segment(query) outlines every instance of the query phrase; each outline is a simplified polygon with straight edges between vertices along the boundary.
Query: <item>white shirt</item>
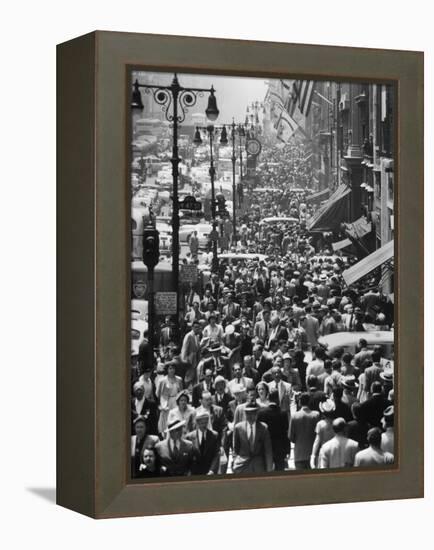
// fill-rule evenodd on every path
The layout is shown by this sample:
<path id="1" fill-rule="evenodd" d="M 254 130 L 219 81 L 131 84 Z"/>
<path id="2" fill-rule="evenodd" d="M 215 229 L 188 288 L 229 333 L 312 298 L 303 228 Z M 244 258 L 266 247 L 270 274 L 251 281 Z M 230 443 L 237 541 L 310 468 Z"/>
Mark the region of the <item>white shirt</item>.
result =
<path id="1" fill-rule="evenodd" d="M 201 445 L 204 438 L 206 438 L 205 432 L 201 431 L 203 430 L 198 430 L 198 437 L 199 445 Z"/>
<path id="2" fill-rule="evenodd" d="M 180 448 L 180 440 L 175 440 L 171 439 L 170 444 L 173 452 L 175 449 L 179 450 Z"/>
<path id="3" fill-rule="evenodd" d="M 395 452 L 394 447 L 394 428 L 392 427 L 388 427 L 381 437 L 381 449 L 386 452 L 392 453 L 393 454 Z"/>
<path id="4" fill-rule="evenodd" d="M 135 399 L 135 405 L 136 413 L 139 414 L 140 414 L 142 408 L 145 401 L 145 396 L 143 396 L 143 398 L 141 400 Z"/>
<path id="5" fill-rule="evenodd" d="M 255 436 L 255 431 L 256 427 L 255 424 L 250 424 L 248 421 L 247 424 L 247 434 L 249 441 L 252 439 L 254 440 Z"/>

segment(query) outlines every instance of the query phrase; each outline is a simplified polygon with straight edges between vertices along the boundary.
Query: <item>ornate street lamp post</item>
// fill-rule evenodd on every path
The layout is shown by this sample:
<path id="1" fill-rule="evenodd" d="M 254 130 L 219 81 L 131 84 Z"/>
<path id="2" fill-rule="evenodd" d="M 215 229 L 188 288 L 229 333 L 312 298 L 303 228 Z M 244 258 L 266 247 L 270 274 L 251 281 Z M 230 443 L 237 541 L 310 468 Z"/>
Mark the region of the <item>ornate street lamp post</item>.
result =
<path id="1" fill-rule="evenodd" d="M 231 158 L 232 164 L 232 196 L 233 210 L 232 214 L 233 240 L 235 244 L 237 240 L 236 217 L 236 162 L 237 158 L 236 153 L 236 134 L 240 139 L 239 145 L 240 161 L 240 182 L 242 177 L 242 140 L 245 135 L 244 125 L 238 125 L 233 121 L 231 124 L 216 126 L 211 125 L 206 127 L 197 126 L 193 142 L 196 145 L 202 145 L 202 139 L 200 131 L 206 131 L 209 137 L 210 149 L 210 167 L 209 171 L 211 183 L 211 215 L 213 223 L 213 233 L 215 237 L 217 227 L 216 216 L 215 171 L 214 163 L 213 146 L 216 133 L 220 131 L 220 145 L 228 145 L 228 138 L 226 126 L 231 127 L 231 134 L 232 154 Z M 215 239 L 213 241 L 213 265 L 216 271 L 218 267 L 217 248 L 217 243 Z"/>
<path id="2" fill-rule="evenodd" d="M 216 209 L 215 184 L 215 175 L 216 171 L 214 165 L 214 137 L 216 128 L 212 125 L 209 125 L 205 127 L 196 127 L 193 143 L 197 146 L 202 144 L 202 138 L 199 130 L 203 130 L 207 132 L 209 138 L 210 150 L 210 165 L 209 172 L 211 183 L 211 214 L 213 230 L 212 233 L 212 250 L 213 254 L 212 263 L 212 272 L 218 272 L 217 241 L 217 232 Z M 222 132 L 220 141 L 222 145 L 228 144 L 227 143 L 226 129 L 223 127 L 225 133 Z"/>
<path id="3" fill-rule="evenodd" d="M 208 105 L 205 113 L 208 119 L 212 121 L 216 120 L 219 114 L 213 86 L 209 89 L 203 88 L 188 88 L 181 86 L 175 73 L 171 84 L 167 86 L 143 84 L 136 80 L 133 85 L 131 108 L 135 109 L 144 110 L 140 88 L 144 89 L 145 93 L 152 93 L 155 102 L 161 106 L 167 121 L 171 122 L 173 127 L 172 156 L 171 160 L 173 181 L 172 239 L 173 257 L 172 261 L 173 289 L 177 293 L 176 326 L 179 327 L 179 295 L 178 291 L 179 281 L 179 208 L 178 189 L 179 167 L 180 159 L 178 151 L 178 127 L 185 119 L 187 111 L 196 104 L 197 97 L 209 92 Z"/>

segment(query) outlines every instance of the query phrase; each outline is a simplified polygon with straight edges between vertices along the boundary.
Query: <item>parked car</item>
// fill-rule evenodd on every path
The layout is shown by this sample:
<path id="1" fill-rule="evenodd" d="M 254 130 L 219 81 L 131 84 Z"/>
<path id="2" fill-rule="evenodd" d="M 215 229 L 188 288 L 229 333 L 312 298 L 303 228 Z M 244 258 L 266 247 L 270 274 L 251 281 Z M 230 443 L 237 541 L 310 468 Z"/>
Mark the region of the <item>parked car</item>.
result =
<path id="1" fill-rule="evenodd" d="M 199 248 L 206 248 L 208 241 L 208 237 L 212 230 L 212 225 L 208 223 L 198 223 L 196 224 L 188 224 L 180 226 L 179 237 L 180 243 L 185 242 L 189 243 L 190 238 L 194 231 L 197 231 L 197 235 L 199 240 Z"/>
<path id="2" fill-rule="evenodd" d="M 361 338 L 366 340 L 369 349 L 373 349 L 375 345 L 380 345 L 382 348 L 383 357 L 392 361 L 394 358 L 394 331 L 367 330 L 363 332 L 339 332 L 320 337 L 318 340 L 319 344 L 325 348 L 330 356 L 334 358 L 334 354 L 338 348 L 343 348 L 345 352 L 348 352 L 354 355 L 358 351 L 357 347 Z M 310 361 L 312 356 L 306 352 L 305 360 Z"/>

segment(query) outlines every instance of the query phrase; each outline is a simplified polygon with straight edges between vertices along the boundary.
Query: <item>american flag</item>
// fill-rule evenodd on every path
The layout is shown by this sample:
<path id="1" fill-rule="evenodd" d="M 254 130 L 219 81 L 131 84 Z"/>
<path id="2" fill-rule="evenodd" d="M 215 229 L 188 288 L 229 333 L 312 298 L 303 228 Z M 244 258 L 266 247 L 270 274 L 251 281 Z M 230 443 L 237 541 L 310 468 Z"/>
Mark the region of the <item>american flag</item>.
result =
<path id="1" fill-rule="evenodd" d="M 282 109 L 280 115 L 278 122 L 275 127 L 277 128 L 277 138 L 281 141 L 285 143 L 289 141 L 299 127 L 297 123 L 289 114 L 285 109 Z"/>
<path id="2" fill-rule="evenodd" d="M 315 82 L 311 80 L 298 80 L 290 81 L 286 80 L 282 82 L 283 86 L 289 91 L 286 104 L 286 108 L 290 115 L 293 116 L 297 110 L 305 117 L 307 117 L 309 113 L 314 92 Z"/>

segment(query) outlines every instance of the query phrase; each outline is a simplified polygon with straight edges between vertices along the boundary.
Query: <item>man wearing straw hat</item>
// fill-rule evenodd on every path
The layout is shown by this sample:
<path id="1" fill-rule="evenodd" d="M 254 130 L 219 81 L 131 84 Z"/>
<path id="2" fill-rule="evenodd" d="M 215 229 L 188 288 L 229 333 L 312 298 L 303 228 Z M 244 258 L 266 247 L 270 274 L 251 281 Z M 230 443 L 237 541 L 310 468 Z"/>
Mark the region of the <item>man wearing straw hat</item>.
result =
<path id="1" fill-rule="evenodd" d="M 175 420 L 168 424 L 166 431 L 167 437 L 156 445 L 155 449 L 160 460 L 161 468 L 161 474 L 167 476 L 184 476 L 190 474 L 195 460 L 195 453 L 192 442 L 182 438 L 183 428 L 185 424 L 185 420 Z"/>
<path id="2" fill-rule="evenodd" d="M 196 457 L 191 472 L 194 475 L 213 475 L 219 473 L 220 453 L 219 436 L 215 431 L 208 428 L 210 419 L 210 415 L 208 411 L 204 409 L 199 409 L 196 414 L 196 429 L 187 434 L 186 439 L 192 442 Z"/>

